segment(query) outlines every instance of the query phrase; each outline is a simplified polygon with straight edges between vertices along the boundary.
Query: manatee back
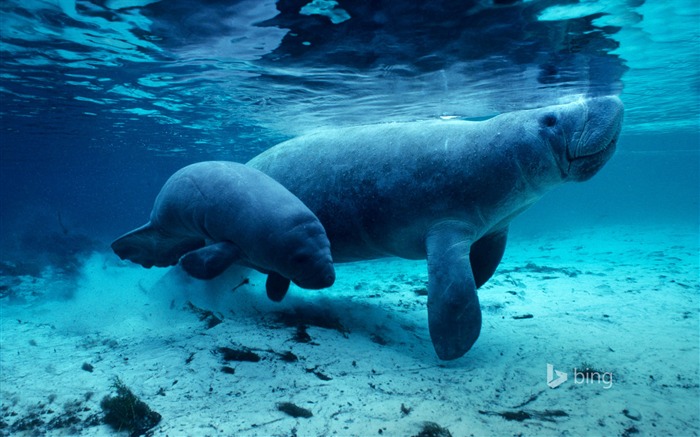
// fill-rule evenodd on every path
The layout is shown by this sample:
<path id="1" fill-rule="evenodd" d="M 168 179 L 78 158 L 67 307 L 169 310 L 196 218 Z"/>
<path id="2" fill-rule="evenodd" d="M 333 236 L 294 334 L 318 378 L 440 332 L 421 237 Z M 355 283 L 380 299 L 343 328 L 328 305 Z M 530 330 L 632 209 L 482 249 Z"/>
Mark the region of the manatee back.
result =
<path id="1" fill-rule="evenodd" d="M 507 160 L 500 164 L 497 154 L 484 154 L 484 150 L 497 148 L 498 135 L 484 135 L 485 122 L 472 122 L 454 120 L 383 124 L 325 131 L 289 140 L 255 157 L 248 164 L 275 178 L 308 205 L 322 222 L 331 241 L 335 261 L 349 261 L 389 256 L 399 256 L 407 258 L 425 258 L 424 234 L 435 221 L 446 217 L 467 221 L 474 214 L 470 207 L 477 204 L 484 209 L 492 207 L 489 201 L 497 196 L 487 196 L 484 189 L 495 185 L 494 181 L 517 176 L 515 163 Z M 482 170 L 486 167 L 499 165 L 503 174 Z"/>

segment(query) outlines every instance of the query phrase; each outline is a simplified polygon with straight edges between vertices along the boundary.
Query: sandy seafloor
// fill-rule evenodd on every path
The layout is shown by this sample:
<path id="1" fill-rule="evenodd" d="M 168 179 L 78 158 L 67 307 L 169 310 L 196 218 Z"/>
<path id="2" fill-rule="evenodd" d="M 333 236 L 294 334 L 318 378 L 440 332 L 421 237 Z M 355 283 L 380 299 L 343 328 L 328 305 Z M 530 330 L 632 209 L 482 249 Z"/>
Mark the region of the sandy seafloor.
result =
<path id="1" fill-rule="evenodd" d="M 151 435 L 304 436 L 417 436 L 426 420 L 448 429 L 452 436 L 523 435 L 700 435 L 700 358 L 698 230 L 691 227 L 611 227 L 511 239 L 496 276 L 479 291 L 485 321 L 479 341 L 463 359 L 441 363 L 434 354 L 426 326 L 426 268 L 424 262 L 389 260 L 339 265 L 333 289 L 314 291 L 292 288 L 282 305 L 266 301 L 262 275 L 251 276 L 252 285 L 232 290 L 239 280 L 235 271 L 208 283 L 187 279 L 178 268 L 145 270 L 107 252 L 92 255 L 75 278 L 46 272 L 40 277 L 3 277 L 0 362 L 2 435 L 114 435 L 115 431 L 100 422 L 100 399 L 114 392 L 111 387 L 116 376 L 163 418 Z M 224 362 L 218 347 L 249 348 L 260 356 L 259 362 Z M 573 369 L 585 365 L 612 376 L 610 382 L 574 379 Z M 224 321 L 211 328 L 187 307 L 188 300 L 199 308 L 215 311 Z M 276 409 L 279 402 L 291 402 L 314 413 L 310 418 L 294 418 Z M 547 386 L 547 363 L 569 374 L 569 379 L 554 390 Z M 281 357 L 291 351 L 299 360 L 288 362 Z M 224 365 L 236 369 L 234 374 L 221 372 Z M 93 371 L 82 370 L 86 362 Z"/>

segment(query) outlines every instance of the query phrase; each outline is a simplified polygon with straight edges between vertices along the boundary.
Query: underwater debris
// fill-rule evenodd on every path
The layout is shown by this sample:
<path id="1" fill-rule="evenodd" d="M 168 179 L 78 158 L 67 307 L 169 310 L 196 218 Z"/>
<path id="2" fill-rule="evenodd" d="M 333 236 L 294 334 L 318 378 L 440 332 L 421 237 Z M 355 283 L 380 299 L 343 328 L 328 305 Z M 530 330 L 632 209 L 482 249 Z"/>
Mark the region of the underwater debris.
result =
<path id="1" fill-rule="evenodd" d="M 250 350 L 266 352 L 278 356 L 280 360 L 291 363 L 292 362 L 297 362 L 299 359 L 293 352 L 289 351 L 282 352 L 278 352 L 272 349 L 261 349 L 251 348 Z"/>
<path id="2" fill-rule="evenodd" d="M 403 416 L 406 416 L 411 413 L 412 409 L 412 408 L 405 406 L 403 402 L 401 405 L 401 412 Z"/>
<path id="3" fill-rule="evenodd" d="M 25 415 L 20 417 L 16 412 L 3 407 L 4 418 L 19 417 L 14 423 L 10 424 L 4 420 L 0 420 L 0 435 L 13 435 L 17 433 L 26 433 L 30 435 L 44 435 L 51 434 L 50 430 L 67 429 L 64 433 L 75 435 L 86 428 L 100 425 L 99 415 L 94 413 L 87 415 L 92 410 L 82 402 L 89 400 L 86 396 L 84 400 L 77 400 L 65 403 L 61 412 L 55 411 L 56 405 L 50 406 L 56 401 L 57 395 L 49 395 L 48 404 L 40 403 L 32 407 Z"/>
<path id="4" fill-rule="evenodd" d="M 420 432 L 412 437 L 452 437 L 452 435 L 448 429 L 441 426 L 434 422 L 427 421 L 423 423 Z"/>
<path id="5" fill-rule="evenodd" d="M 312 412 L 306 408 L 300 407 L 290 402 L 283 402 L 277 404 L 277 409 L 282 412 L 283 412 L 292 417 L 297 418 L 309 418 L 313 416 Z"/>
<path id="6" fill-rule="evenodd" d="M 244 278 L 240 283 L 232 288 L 231 292 L 235 292 L 236 290 L 242 286 L 250 283 L 250 282 L 249 278 Z"/>
<path id="7" fill-rule="evenodd" d="M 627 428 L 626 428 L 622 434 L 622 437 L 628 437 L 634 434 L 636 434 L 640 432 L 638 428 L 635 428 L 637 427 L 633 425 Z"/>
<path id="8" fill-rule="evenodd" d="M 14 423 L 12 427 L 14 431 L 27 431 L 36 430 L 44 425 L 45 423 L 39 416 L 38 412 L 30 412 L 25 416 Z"/>
<path id="9" fill-rule="evenodd" d="M 239 349 L 234 349 L 226 347 L 219 347 L 217 351 L 223 355 L 222 358 L 226 361 L 239 361 L 257 362 L 261 360 L 261 356 L 253 351 L 263 352 L 275 355 L 285 362 L 296 362 L 300 359 L 295 354 L 290 351 L 280 352 L 270 349 L 265 349 L 242 347 Z M 227 372 L 223 368 L 222 371 Z"/>
<path id="10" fill-rule="evenodd" d="M 308 333 L 307 331 L 307 327 L 304 325 L 298 325 L 296 329 L 294 337 L 292 338 L 295 342 L 302 343 L 308 343 L 313 344 L 312 339 Z"/>
<path id="11" fill-rule="evenodd" d="M 518 266 L 511 269 L 507 269 L 499 270 L 500 274 L 512 273 L 515 272 L 529 272 L 550 274 L 555 273 L 563 274 L 569 277 L 576 277 L 582 272 L 578 270 L 571 268 L 557 268 L 545 266 L 540 266 L 529 261 L 525 266 Z M 552 279 L 557 278 L 548 276 L 547 279 Z"/>
<path id="12" fill-rule="evenodd" d="M 264 349 L 266 350 L 262 350 L 262 351 L 276 355 L 283 361 L 289 363 L 296 362 L 300 359 L 294 353 L 290 351 L 280 352 L 270 349 Z M 261 350 L 259 349 L 251 349 L 254 350 Z"/>
<path id="13" fill-rule="evenodd" d="M 639 411 L 632 409 L 623 409 L 622 411 L 623 415 L 630 419 L 637 421 L 641 420 L 641 414 Z"/>
<path id="14" fill-rule="evenodd" d="M 219 347 L 218 350 L 222 355 L 222 358 L 226 361 L 238 361 L 257 362 L 261 359 L 259 355 L 253 352 L 247 348 L 238 349 L 234 349 L 226 347 Z"/>
<path id="15" fill-rule="evenodd" d="M 3 298 L 11 296 L 13 292 L 13 290 L 10 286 L 6 284 L 2 284 L 1 286 L 0 284 L 0 299 Z"/>
<path id="16" fill-rule="evenodd" d="M 322 328 L 335 330 L 341 333 L 345 338 L 350 331 L 342 325 L 339 319 L 329 310 L 314 306 L 306 307 L 297 306 L 291 309 L 275 312 L 277 322 L 289 327 L 308 326 L 313 326 Z"/>
<path id="17" fill-rule="evenodd" d="M 388 345 L 389 342 L 384 338 L 377 334 L 371 334 L 370 336 L 370 340 L 375 343 L 380 345 L 384 346 Z"/>
<path id="18" fill-rule="evenodd" d="M 81 367 L 82 370 L 93 373 L 92 372 L 94 371 L 94 366 L 89 363 L 85 362 L 84 362 Z"/>
<path id="19" fill-rule="evenodd" d="M 694 288 L 690 285 L 680 282 L 679 282 L 675 280 L 672 280 L 669 282 L 674 283 L 681 287 L 685 289 L 691 289 Z"/>
<path id="20" fill-rule="evenodd" d="M 105 424 L 109 425 L 118 431 L 127 430 L 131 432 L 130 436 L 135 437 L 141 435 L 158 424 L 162 418 L 160 414 L 154 411 L 146 404 L 133 394 L 133 393 L 118 377 L 114 379 L 113 387 L 116 391 L 116 396 L 105 396 L 100 404 L 105 414 L 103 419 Z"/>
<path id="21" fill-rule="evenodd" d="M 517 320 L 524 319 L 529 319 L 535 317 L 531 314 L 522 314 L 524 315 L 520 315 L 512 316 L 512 318 Z"/>
<path id="22" fill-rule="evenodd" d="M 478 410 L 479 413 L 485 415 L 496 415 L 500 416 L 506 420 L 522 422 L 529 419 L 551 422 L 556 422 L 556 418 L 565 417 L 569 416 L 567 413 L 561 410 L 546 410 L 542 411 L 526 410 L 496 412 L 490 411 Z"/>
<path id="23" fill-rule="evenodd" d="M 426 296 L 428 295 L 428 291 L 426 287 L 419 287 L 421 288 L 416 288 L 413 290 L 416 295 L 419 296 Z"/>
<path id="24" fill-rule="evenodd" d="M 81 423 L 81 419 L 74 413 L 65 413 L 67 414 L 57 416 L 50 420 L 47 425 L 47 429 L 55 429 L 68 428 L 76 425 Z"/>
<path id="25" fill-rule="evenodd" d="M 538 397 L 545 391 L 541 391 L 538 393 L 532 394 L 528 399 L 523 402 L 519 404 L 514 406 L 514 408 L 519 408 L 529 404 L 533 402 L 538 399 Z"/>
<path id="26" fill-rule="evenodd" d="M 222 372 L 228 374 L 235 374 L 235 369 L 229 366 L 222 366 L 221 369 Z"/>
<path id="27" fill-rule="evenodd" d="M 311 368 L 307 368 L 305 369 L 307 373 L 313 373 L 315 376 L 324 381 L 328 381 L 332 380 L 332 378 L 321 372 L 317 370 L 318 366 Z"/>
<path id="28" fill-rule="evenodd" d="M 270 351 L 278 355 L 282 361 L 287 362 L 297 362 L 299 359 L 295 354 L 290 351 L 288 351 L 281 353 Z"/>
<path id="29" fill-rule="evenodd" d="M 206 329 L 210 329 L 214 327 L 223 322 L 223 315 L 218 316 L 212 311 L 203 309 L 196 306 L 189 301 L 188 301 L 186 305 L 185 309 L 190 311 L 196 315 L 200 321 L 206 322 Z"/>
<path id="30" fill-rule="evenodd" d="M 193 360 L 196 353 L 194 352 L 192 352 L 185 361 L 185 364 L 190 364 Z"/>

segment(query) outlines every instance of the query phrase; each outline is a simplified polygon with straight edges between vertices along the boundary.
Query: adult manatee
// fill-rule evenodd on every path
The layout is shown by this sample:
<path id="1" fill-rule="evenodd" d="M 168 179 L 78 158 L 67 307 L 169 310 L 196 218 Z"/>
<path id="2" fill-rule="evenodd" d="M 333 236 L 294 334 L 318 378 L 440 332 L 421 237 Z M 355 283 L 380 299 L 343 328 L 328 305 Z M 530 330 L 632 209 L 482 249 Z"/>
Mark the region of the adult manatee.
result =
<path id="1" fill-rule="evenodd" d="M 429 279 L 428 294 L 429 331 L 438 357 L 445 360 L 461 357 L 471 348 L 480 333 L 481 313 L 476 290 L 492 276 L 504 252 L 509 222 L 548 191 L 566 181 L 584 181 L 593 176 L 613 154 L 622 124 L 623 106 L 617 97 L 601 97 L 555 106 L 503 114 L 478 123 L 458 120 L 379 124 L 321 131 L 284 142 L 255 157 L 247 164 L 270 175 L 302 200 L 321 220 L 331 243 L 333 258 L 337 263 L 391 256 L 413 259 L 427 259 Z"/>
<path id="2" fill-rule="evenodd" d="M 331 286 L 336 278 L 328 240 L 323 227 L 317 218 L 301 201 L 273 179 L 257 170 L 238 163 L 213 161 L 192 164 L 174 173 L 166 182 L 157 197 L 148 223 L 115 240 L 111 246 L 117 255 L 148 268 L 170 266 L 180 262 L 185 271 L 196 278 L 209 279 L 220 274 L 234 263 L 254 268 L 268 275 L 266 286 L 268 296 L 277 302 L 283 298 L 291 281 L 303 288 L 317 289 Z"/>

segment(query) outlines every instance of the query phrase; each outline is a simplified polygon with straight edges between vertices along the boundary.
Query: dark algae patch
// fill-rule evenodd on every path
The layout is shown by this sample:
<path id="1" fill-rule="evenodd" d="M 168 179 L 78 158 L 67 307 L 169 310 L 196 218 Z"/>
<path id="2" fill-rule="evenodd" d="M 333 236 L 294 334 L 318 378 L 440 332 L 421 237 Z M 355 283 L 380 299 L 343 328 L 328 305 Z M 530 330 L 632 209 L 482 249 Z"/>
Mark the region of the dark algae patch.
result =
<path id="1" fill-rule="evenodd" d="M 318 366 L 317 366 L 313 368 L 307 368 L 306 371 L 308 373 L 313 373 L 318 379 L 325 381 L 329 381 L 333 379 L 329 376 L 318 370 Z"/>
<path id="2" fill-rule="evenodd" d="M 101 402 L 101 406 L 105 414 L 104 419 L 105 423 L 118 431 L 128 430 L 131 436 L 134 437 L 141 435 L 158 424 L 161 419 L 161 415 L 153 410 L 146 404 L 137 397 L 132 392 L 119 378 L 115 378 L 113 387 L 116 392 L 116 396 L 106 396 Z"/>
<path id="3" fill-rule="evenodd" d="M 411 437 L 452 437 L 452 435 L 448 429 L 441 426 L 434 422 L 428 422 L 424 422 L 419 433 Z"/>
<path id="4" fill-rule="evenodd" d="M 296 330 L 292 340 L 298 343 L 306 343 L 310 344 L 312 343 L 312 339 L 310 335 L 308 334 L 307 327 L 304 325 L 300 325 L 296 327 Z"/>
<path id="5" fill-rule="evenodd" d="M 295 308 L 277 312 L 276 317 L 277 322 L 288 327 L 311 326 L 338 331 L 345 337 L 349 331 L 342 324 L 337 316 L 327 311 L 314 307 L 293 307 Z"/>
<path id="6" fill-rule="evenodd" d="M 313 413 L 309 410 L 305 408 L 297 406 L 297 405 L 290 402 L 283 402 L 277 404 L 277 409 L 283 412 L 292 417 L 297 418 L 309 418 L 313 416 Z"/>
<path id="7" fill-rule="evenodd" d="M 479 414 L 490 415 L 497 415 L 508 421 L 515 421 L 522 422 L 526 420 L 537 420 L 549 422 L 556 422 L 557 418 L 568 417 L 567 413 L 561 410 L 546 410 L 542 411 L 526 410 L 504 411 L 498 412 L 479 410 Z"/>
<path id="8" fill-rule="evenodd" d="M 279 353 L 274 352 L 279 356 L 282 361 L 291 363 L 293 362 L 297 362 L 299 359 L 295 354 L 290 351 L 285 351 L 287 352 Z"/>
<path id="9" fill-rule="evenodd" d="M 193 313 L 197 316 L 199 320 L 205 323 L 206 329 L 210 329 L 220 324 L 223 320 L 223 316 L 215 314 L 213 311 L 200 308 L 188 301 L 186 305 L 185 309 Z"/>
<path id="10" fill-rule="evenodd" d="M 222 358 L 226 361 L 238 361 L 257 362 L 261 359 L 259 355 L 249 349 L 245 348 L 239 349 L 234 349 L 227 347 L 219 347 L 218 350 L 222 355 Z"/>
<path id="11" fill-rule="evenodd" d="M 23 415 L 15 410 L 13 406 L 3 405 L 0 411 L 2 418 L 0 422 L 0 436 L 11 435 L 23 435 L 34 436 L 53 435 L 52 431 L 58 431 L 60 435 L 77 435 L 87 428 L 100 425 L 101 421 L 100 414 L 94 413 L 87 403 L 92 395 L 89 391 L 82 399 L 66 402 L 61 406 L 55 402 L 57 396 L 52 394 L 48 398 L 48 402 L 40 402 L 30 408 Z"/>
<path id="12" fill-rule="evenodd" d="M 541 266 L 530 262 L 523 266 L 519 266 L 512 269 L 508 269 L 500 270 L 501 274 L 507 273 L 518 272 L 526 272 L 546 274 L 561 274 L 570 277 L 576 277 L 582 272 L 578 270 L 571 268 L 558 268 L 545 266 Z M 555 277 L 549 277 L 546 279 L 552 279 Z"/>

